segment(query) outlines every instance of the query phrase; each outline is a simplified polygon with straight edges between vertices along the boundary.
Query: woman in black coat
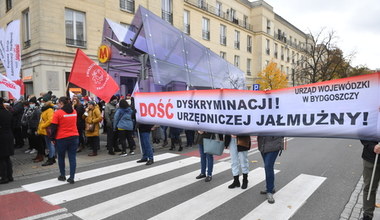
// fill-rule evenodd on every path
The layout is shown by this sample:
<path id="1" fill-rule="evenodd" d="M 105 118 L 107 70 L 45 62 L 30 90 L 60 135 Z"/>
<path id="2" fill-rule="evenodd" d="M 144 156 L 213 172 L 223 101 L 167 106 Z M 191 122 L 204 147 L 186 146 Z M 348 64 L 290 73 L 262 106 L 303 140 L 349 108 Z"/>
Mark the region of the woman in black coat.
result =
<path id="1" fill-rule="evenodd" d="M 1 142 L 0 149 L 0 175 L 1 177 L 0 184 L 4 184 L 13 181 L 13 180 L 12 173 L 13 175 L 12 164 L 10 158 L 11 155 L 14 155 L 14 143 L 12 129 L 12 115 L 4 106 L 4 99 L 0 97 L 0 139 L 2 143 Z"/>

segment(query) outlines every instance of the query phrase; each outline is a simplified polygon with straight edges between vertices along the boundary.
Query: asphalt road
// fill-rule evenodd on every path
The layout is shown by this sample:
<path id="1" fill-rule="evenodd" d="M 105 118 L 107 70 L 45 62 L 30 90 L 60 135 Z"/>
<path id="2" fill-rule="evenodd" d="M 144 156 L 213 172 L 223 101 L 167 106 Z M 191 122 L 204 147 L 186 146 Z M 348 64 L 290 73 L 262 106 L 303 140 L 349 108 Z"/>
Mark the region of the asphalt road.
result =
<path id="1" fill-rule="evenodd" d="M 85 167 L 78 168 L 77 178 L 82 178 L 73 185 L 67 184 L 53 186 L 57 174 L 48 174 L 18 181 L 8 185 L 0 190 L 22 187 L 55 205 L 53 209 L 61 210 L 59 213 L 48 215 L 58 220 L 60 215 L 64 219 L 95 219 L 99 218 L 116 219 L 159 219 L 160 215 L 168 214 L 161 219 L 192 219 L 196 217 L 200 219 L 240 219 L 246 216 L 246 219 L 259 219 L 257 213 L 268 213 L 270 217 L 260 219 L 282 220 L 288 217 L 278 217 L 277 213 L 290 213 L 290 220 L 325 220 L 338 219 L 350 197 L 361 175 L 362 166 L 361 153 L 362 148 L 359 141 L 355 140 L 329 139 L 293 138 L 289 141 L 288 148 L 276 161 L 275 169 L 279 171 L 276 175 L 276 185 L 277 192 L 275 196 L 277 208 L 267 203 L 264 195 L 260 195 L 259 191 L 266 188 L 263 173 L 259 168 L 263 166 L 260 153 L 256 150 L 250 151 L 250 178 L 249 187 L 246 191 L 239 188 L 231 190 L 226 187 L 233 181 L 228 158 L 215 162 L 213 180 L 209 183 L 194 178 L 199 172 L 199 158 L 192 158 L 183 154 L 198 150 L 196 147 L 188 148 L 181 154 L 163 149 L 159 150 L 155 155 L 161 155 L 162 159 L 157 158 L 153 166 L 135 165 L 139 155 L 124 157 Z M 117 166 L 130 161 L 125 168 L 93 171 L 113 165 Z M 81 177 L 81 173 L 88 171 L 94 176 Z M 294 181 L 304 178 L 307 181 L 297 185 Z M 45 187 L 42 181 L 50 180 L 54 181 Z M 42 188 L 35 190 L 27 187 L 37 186 Z M 311 186 L 310 195 L 304 195 L 307 191 Z M 302 200 L 297 203 L 298 196 Z"/>

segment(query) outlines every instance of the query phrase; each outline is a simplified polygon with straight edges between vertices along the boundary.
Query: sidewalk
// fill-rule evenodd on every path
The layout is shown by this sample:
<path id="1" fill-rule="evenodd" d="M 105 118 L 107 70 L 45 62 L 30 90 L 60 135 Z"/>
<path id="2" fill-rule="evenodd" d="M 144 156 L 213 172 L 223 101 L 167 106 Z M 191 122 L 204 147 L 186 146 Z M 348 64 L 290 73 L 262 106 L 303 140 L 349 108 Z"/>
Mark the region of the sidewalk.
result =
<path id="1" fill-rule="evenodd" d="M 361 218 L 363 214 L 362 210 L 363 202 L 363 177 L 361 177 L 359 181 L 351 195 L 350 199 L 346 205 L 345 208 L 340 217 L 340 220 L 357 220 Z M 380 219 L 380 208 L 375 208 L 374 217 L 373 219 Z M 377 203 L 380 203 L 380 190 L 378 190 L 377 193 L 376 197 L 377 199 Z"/>

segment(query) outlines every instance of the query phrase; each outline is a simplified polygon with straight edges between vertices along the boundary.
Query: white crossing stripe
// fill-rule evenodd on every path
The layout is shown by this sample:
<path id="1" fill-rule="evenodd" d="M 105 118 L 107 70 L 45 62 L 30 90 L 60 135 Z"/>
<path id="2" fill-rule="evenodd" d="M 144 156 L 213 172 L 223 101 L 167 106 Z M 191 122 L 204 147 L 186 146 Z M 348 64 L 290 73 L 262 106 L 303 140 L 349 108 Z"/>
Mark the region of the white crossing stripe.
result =
<path id="1" fill-rule="evenodd" d="M 278 219 L 285 220 L 291 218 L 294 214 L 306 201 L 313 193 L 326 179 L 325 177 L 313 176 L 311 175 L 301 174 L 289 183 L 279 191 L 274 194 L 275 204 L 270 204 L 266 201 L 257 207 L 243 218 L 241 219 L 250 220 L 269 220 Z"/>
<path id="2" fill-rule="evenodd" d="M 96 205 L 73 213 L 75 215 L 83 219 L 88 220 L 92 220 L 103 219 L 111 216 L 133 207 L 163 195 L 199 181 L 204 181 L 195 179 L 195 177 L 199 174 L 199 170 L 193 172 L 159 183 L 119 197 Z M 229 169 L 231 167 L 230 163 L 221 162 L 214 165 L 214 170 L 213 174 L 217 174 Z M 199 163 L 199 157 L 198 160 Z"/>
<path id="3" fill-rule="evenodd" d="M 223 184 L 189 200 L 155 216 L 150 219 L 154 220 L 168 220 L 172 219 L 191 220 L 196 219 L 214 209 L 233 198 L 245 192 L 256 185 L 265 180 L 265 171 L 263 167 L 259 167 L 249 173 L 248 178 L 249 182 L 246 190 L 238 189 L 228 189 L 228 185 L 230 185 L 230 182 Z M 279 172 L 278 170 L 275 170 L 275 174 Z"/>
<path id="4" fill-rule="evenodd" d="M 123 163 L 100 168 L 87 171 L 78 173 L 75 176 L 75 180 L 77 181 L 91 178 L 114 172 L 139 166 L 144 165 L 146 164 L 142 163 L 136 163 L 136 161 L 131 161 Z M 57 178 L 53 178 L 55 179 L 51 179 L 30 184 L 24 185 L 22 186 L 26 191 L 33 192 L 50 188 L 58 186 L 67 184 L 67 182 L 63 181 L 58 181 Z M 179 156 L 178 154 L 167 153 L 159 155 L 158 155 L 153 158 L 156 162 L 158 161 L 167 159 Z"/>
<path id="5" fill-rule="evenodd" d="M 100 192 L 117 187 L 136 181 L 156 175 L 160 174 L 196 163 L 199 163 L 199 158 L 194 157 L 190 157 L 182 160 L 172 162 L 162 165 L 158 166 L 154 166 L 150 168 L 131 173 L 101 181 L 69 190 L 49 195 L 41 198 L 47 201 L 54 205 L 60 204 Z"/>

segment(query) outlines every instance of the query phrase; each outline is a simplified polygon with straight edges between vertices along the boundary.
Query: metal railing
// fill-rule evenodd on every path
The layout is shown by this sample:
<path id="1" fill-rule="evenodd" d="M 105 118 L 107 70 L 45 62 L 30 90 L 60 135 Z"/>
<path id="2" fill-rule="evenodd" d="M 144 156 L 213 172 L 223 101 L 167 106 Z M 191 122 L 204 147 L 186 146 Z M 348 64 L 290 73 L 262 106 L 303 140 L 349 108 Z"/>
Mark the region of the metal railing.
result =
<path id="1" fill-rule="evenodd" d="M 24 40 L 23 48 L 25 49 L 30 47 L 31 43 L 31 41 L 29 40 L 25 41 Z"/>
<path id="2" fill-rule="evenodd" d="M 171 24 L 173 24 L 173 13 L 168 11 L 162 10 L 162 19 L 170 23 Z"/>
<path id="3" fill-rule="evenodd" d="M 184 31 L 183 29 L 184 33 L 189 34 L 190 34 L 190 24 L 185 24 L 184 27 Z"/>
<path id="4" fill-rule="evenodd" d="M 222 45 L 226 45 L 226 36 L 220 36 L 220 44 Z"/>
<path id="5" fill-rule="evenodd" d="M 66 39 L 66 45 L 72 46 L 85 47 L 86 47 L 86 41 L 73 39 L 67 38 Z"/>
<path id="6" fill-rule="evenodd" d="M 202 38 L 206 40 L 210 40 L 210 32 L 208 31 L 202 31 Z"/>
<path id="7" fill-rule="evenodd" d="M 239 41 L 235 41 L 234 44 L 235 49 L 240 49 L 240 42 Z"/>
<path id="8" fill-rule="evenodd" d="M 130 1 L 132 0 L 120 0 L 120 9 L 131 13 L 134 13 L 135 9 L 135 2 L 134 0 Z"/>
<path id="9" fill-rule="evenodd" d="M 229 21 L 242 27 L 248 30 L 253 31 L 253 26 L 242 20 L 235 17 L 231 17 L 230 14 L 217 9 L 217 8 L 209 4 L 205 1 L 191 0 L 184 0 L 184 2 L 185 2 L 201 9 L 217 16 L 224 19 Z"/>

